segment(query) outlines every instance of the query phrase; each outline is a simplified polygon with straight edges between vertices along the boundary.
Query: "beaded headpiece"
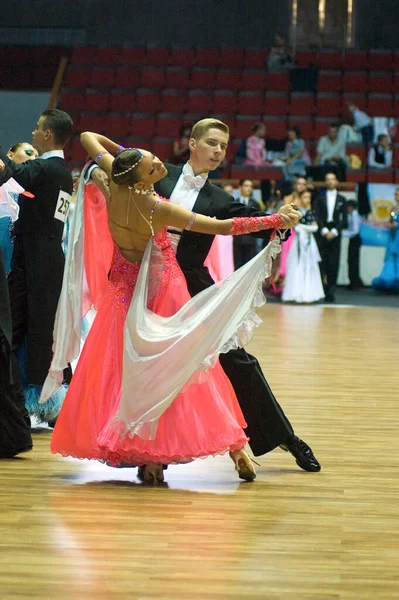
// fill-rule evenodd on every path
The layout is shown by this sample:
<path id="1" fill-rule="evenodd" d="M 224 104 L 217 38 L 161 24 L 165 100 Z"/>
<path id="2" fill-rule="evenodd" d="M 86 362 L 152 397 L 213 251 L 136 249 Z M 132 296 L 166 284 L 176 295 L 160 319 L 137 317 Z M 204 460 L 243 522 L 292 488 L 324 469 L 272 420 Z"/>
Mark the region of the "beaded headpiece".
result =
<path id="1" fill-rule="evenodd" d="M 144 155 L 140 150 L 136 148 L 132 148 L 132 150 L 136 150 L 140 155 L 140 158 L 132 165 L 127 169 L 119 173 L 115 173 L 114 172 L 113 177 L 118 177 L 123 175 L 131 171 L 136 167 L 137 167 L 144 157 Z"/>

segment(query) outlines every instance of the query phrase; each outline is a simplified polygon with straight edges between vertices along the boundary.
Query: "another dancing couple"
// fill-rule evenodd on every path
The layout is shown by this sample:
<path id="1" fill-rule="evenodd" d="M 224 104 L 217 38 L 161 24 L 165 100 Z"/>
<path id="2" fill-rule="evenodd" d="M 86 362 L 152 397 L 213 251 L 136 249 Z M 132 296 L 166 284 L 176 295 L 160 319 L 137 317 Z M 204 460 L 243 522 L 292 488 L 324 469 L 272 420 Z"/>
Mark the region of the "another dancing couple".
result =
<path id="1" fill-rule="evenodd" d="M 258 319 L 251 309 L 262 303 L 261 283 L 270 271 L 271 257 L 279 251 L 279 241 L 275 239 L 276 230 L 295 226 L 301 216 L 292 205 L 284 206 L 277 215 L 255 217 L 242 205 L 207 181 L 207 172 L 217 167 L 224 158 L 228 141 L 228 127 L 219 121 L 208 118 L 195 126 L 190 141 L 190 162 L 182 168 L 169 172 L 160 160 L 145 150 L 122 149 L 105 137 L 91 133 L 82 134 L 82 144 L 110 179 L 111 200 L 107 206 L 110 237 L 102 243 L 101 256 L 106 256 L 105 245 L 111 244 L 112 260 L 109 280 L 77 367 L 53 435 L 52 451 L 83 458 L 99 459 L 116 466 L 139 465 L 141 476 L 147 480 L 162 480 L 162 464 L 181 462 L 229 451 L 241 478 L 255 479 L 255 471 L 243 447 L 248 438 L 242 428 L 246 426 L 237 397 L 252 396 L 243 408 L 254 453 L 264 453 L 280 444 L 295 455 L 296 446 L 303 451 L 296 456 L 299 465 L 308 448 L 316 471 L 320 468 L 309 447 L 296 437 L 277 402 L 270 408 L 261 396 L 272 396 L 256 360 L 241 350 L 232 350 L 247 342 Z M 97 256 L 90 262 L 84 254 L 81 229 L 83 224 L 83 183 L 80 189 L 56 326 L 55 352 L 48 383 L 48 389 L 71 357 L 73 344 L 63 330 L 63 308 L 68 307 L 68 290 L 85 292 L 83 282 L 92 280 L 89 270 L 98 269 Z M 267 248 L 235 274 L 213 286 L 203 266 L 203 255 L 208 253 L 214 234 L 247 234 L 252 232 L 273 239 Z M 280 413 L 280 431 L 269 432 L 278 419 L 267 421 L 267 411 Z M 165 197 L 179 192 L 180 201 L 165 201 L 154 192 L 154 183 Z M 167 232 L 169 226 L 179 238 L 170 239 Z M 281 436 L 277 444 L 269 439 L 274 435 Z M 90 244 L 85 228 L 84 245 Z M 193 294 L 204 290 L 191 300 L 189 291 Z M 177 259 L 173 248 L 178 242 Z"/>

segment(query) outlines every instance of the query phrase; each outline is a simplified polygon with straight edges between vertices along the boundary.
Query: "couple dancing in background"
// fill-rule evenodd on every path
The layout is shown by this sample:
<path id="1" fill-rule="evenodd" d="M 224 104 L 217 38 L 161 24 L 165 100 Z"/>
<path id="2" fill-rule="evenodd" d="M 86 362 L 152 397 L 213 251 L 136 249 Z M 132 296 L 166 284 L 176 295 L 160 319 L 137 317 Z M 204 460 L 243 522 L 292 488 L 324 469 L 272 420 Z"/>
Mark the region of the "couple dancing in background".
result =
<path id="1" fill-rule="evenodd" d="M 134 149 L 123 150 L 113 159 L 119 147 L 103 136 L 87 133 L 82 135 L 83 146 L 111 179 L 111 198 L 108 208 L 112 262 L 108 286 L 81 356 L 53 435 L 52 451 L 66 455 L 99 459 L 116 466 L 139 465 L 142 478 L 155 481 L 162 479 L 162 464 L 181 462 L 229 451 L 241 478 L 254 480 L 255 472 L 243 448 L 247 438 L 242 429 L 245 423 L 232 383 L 238 396 L 250 395 L 250 400 L 241 403 L 253 452 L 262 454 L 279 445 L 292 452 L 301 466 L 310 470 L 321 469 L 309 447 L 296 437 L 277 402 L 264 402 L 265 390 L 272 396 L 256 361 L 242 350 L 227 350 L 245 344 L 257 320 L 250 308 L 260 303 L 258 284 L 264 279 L 271 256 L 277 252 L 279 243 L 275 240 L 257 257 L 237 273 L 190 300 L 193 295 L 213 284 L 202 265 L 215 234 L 239 234 L 255 232 L 267 237 L 273 232 L 296 224 L 300 216 L 292 205 L 282 208 L 279 215 L 251 217 L 244 205 L 232 201 L 226 193 L 208 183 L 206 173 L 217 167 L 224 158 L 228 141 L 228 127 L 221 122 L 211 119 L 200 122 L 194 127 L 190 143 L 190 162 L 181 170 L 169 172 L 159 160 L 148 152 Z M 73 352 L 73 342 L 65 338 L 62 310 L 71 282 L 69 277 L 78 264 L 76 250 L 82 250 L 80 234 L 82 211 L 78 201 L 67 269 L 56 322 L 55 354 L 47 384 L 47 394 Z M 153 190 L 154 183 L 165 198 L 179 192 L 180 202 L 164 202 Z M 263 423 L 263 414 L 275 411 L 283 424 L 277 432 L 278 416 Z M 82 291 L 82 277 L 75 277 L 73 289 Z M 180 261 L 178 255 L 186 237 L 188 246 Z M 167 226 L 174 228 L 171 241 L 166 231 Z M 205 217 L 197 212 L 209 212 L 214 218 Z M 188 210 L 176 204 L 192 203 Z M 218 354 L 228 379 L 217 361 Z M 88 272 L 94 265 L 84 265 Z M 295 454 L 296 445 L 303 450 Z M 173 247 L 177 245 L 177 261 Z"/>

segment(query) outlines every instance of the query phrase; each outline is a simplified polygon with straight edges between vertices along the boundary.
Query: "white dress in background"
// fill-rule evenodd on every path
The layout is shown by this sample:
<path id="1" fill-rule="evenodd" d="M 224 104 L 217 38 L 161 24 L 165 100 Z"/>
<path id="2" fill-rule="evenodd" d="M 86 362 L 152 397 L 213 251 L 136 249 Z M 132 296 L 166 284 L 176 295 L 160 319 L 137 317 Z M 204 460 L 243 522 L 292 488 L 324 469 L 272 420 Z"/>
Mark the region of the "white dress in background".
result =
<path id="1" fill-rule="evenodd" d="M 316 224 L 310 224 L 315 222 L 314 213 L 308 209 L 299 223 L 295 228 L 296 235 L 288 256 L 285 283 L 282 298 L 282 302 L 313 303 L 325 297 L 320 273 L 319 264 L 321 259 L 317 244 L 314 235 L 318 228 Z"/>

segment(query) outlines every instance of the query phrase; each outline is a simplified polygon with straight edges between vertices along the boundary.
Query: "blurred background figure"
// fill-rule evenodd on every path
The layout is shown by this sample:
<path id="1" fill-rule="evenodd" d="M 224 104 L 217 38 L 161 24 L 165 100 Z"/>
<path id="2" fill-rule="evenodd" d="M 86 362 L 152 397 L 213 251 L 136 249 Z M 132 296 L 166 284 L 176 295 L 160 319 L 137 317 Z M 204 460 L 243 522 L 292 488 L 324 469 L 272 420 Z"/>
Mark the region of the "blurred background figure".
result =
<path id="1" fill-rule="evenodd" d="M 352 102 L 348 102 L 347 104 L 349 112 L 352 114 L 353 122 L 353 127 L 355 131 L 361 134 L 363 142 L 363 144 L 367 147 L 373 142 L 374 138 L 374 128 L 372 119 L 363 111 L 362 111 Z"/>
<path id="2" fill-rule="evenodd" d="M 188 123 L 183 123 L 179 130 L 179 134 L 178 138 L 174 141 L 173 146 L 171 161 L 175 165 L 184 164 L 188 161 L 190 155 L 189 146 L 189 140 L 191 135 L 192 125 Z"/>
<path id="3" fill-rule="evenodd" d="M 236 270 L 242 266 L 254 257 L 258 253 L 261 248 L 256 237 L 249 235 L 245 235 L 241 236 L 235 236 L 233 239 L 233 246 L 234 266 Z M 258 202 L 253 197 L 253 182 L 249 179 L 241 179 L 239 185 L 240 192 L 239 201 L 247 206 L 256 210 L 260 210 L 261 208 Z"/>
<path id="4" fill-rule="evenodd" d="M 390 230 L 390 237 L 385 256 L 383 268 L 379 276 L 373 280 L 372 287 L 377 290 L 390 293 L 399 293 L 399 187 L 395 193 L 395 199 L 396 205 L 393 211 L 391 212 L 388 226 Z"/>
<path id="5" fill-rule="evenodd" d="M 299 128 L 294 126 L 287 129 L 287 142 L 285 148 L 285 164 L 283 168 L 284 179 L 291 181 L 300 176 L 306 177 L 306 167 L 311 164 L 310 158 L 307 152 L 304 140 L 301 137 L 301 132 Z"/>
<path id="6" fill-rule="evenodd" d="M 246 153 L 245 164 L 248 165 L 258 167 L 266 166 L 268 164 L 266 158 L 266 144 L 265 142 L 266 128 L 263 122 L 257 122 L 251 128 L 252 135 L 246 140 Z"/>
<path id="7" fill-rule="evenodd" d="M 364 285 L 360 277 L 360 253 L 362 241 L 360 234 L 360 228 L 362 223 L 362 219 L 359 214 L 357 208 L 357 202 L 353 200 L 347 200 L 348 218 L 348 228 L 342 231 L 342 235 L 349 238 L 348 257 L 348 274 L 350 282 L 348 289 L 353 290 L 357 290 L 365 286 Z"/>
<path id="8" fill-rule="evenodd" d="M 267 63 L 268 70 L 271 72 L 277 72 L 286 71 L 292 69 L 295 65 L 290 51 L 286 44 L 285 39 L 281 34 L 277 33 L 274 37 L 274 46 L 270 50 Z"/>
<path id="9" fill-rule="evenodd" d="M 289 255 L 287 262 L 287 269 L 282 297 L 283 302 L 308 303 L 316 302 L 324 298 L 324 292 L 320 272 L 319 264 L 321 259 L 317 244 L 314 235 L 318 229 L 315 215 L 311 208 L 312 197 L 310 191 L 304 191 L 301 197 L 301 206 L 299 209 L 303 216 L 299 223 L 295 228 L 295 237 Z"/>
<path id="10" fill-rule="evenodd" d="M 389 136 L 384 134 L 380 134 L 377 139 L 377 143 L 371 146 L 368 155 L 368 163 L 369 167 L 381 169 L 387 169 L 392 167 L 393 152 L 392 151 Z"/>

